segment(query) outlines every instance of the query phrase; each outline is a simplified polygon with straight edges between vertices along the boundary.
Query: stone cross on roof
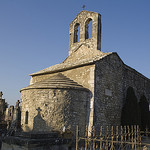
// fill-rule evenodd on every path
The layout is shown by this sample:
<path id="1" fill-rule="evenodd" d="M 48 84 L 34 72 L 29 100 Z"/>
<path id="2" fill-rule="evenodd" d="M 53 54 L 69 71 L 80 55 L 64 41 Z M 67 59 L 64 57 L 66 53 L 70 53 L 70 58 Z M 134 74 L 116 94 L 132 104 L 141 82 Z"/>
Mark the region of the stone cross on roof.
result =
<path id="1" fill-rule="evenodd" d="M 39 114 L 41 110 L 42 111 L 43 110 L 39 108 L 41 107 L 39 107 L 36 109 L 38 112 Z"/>

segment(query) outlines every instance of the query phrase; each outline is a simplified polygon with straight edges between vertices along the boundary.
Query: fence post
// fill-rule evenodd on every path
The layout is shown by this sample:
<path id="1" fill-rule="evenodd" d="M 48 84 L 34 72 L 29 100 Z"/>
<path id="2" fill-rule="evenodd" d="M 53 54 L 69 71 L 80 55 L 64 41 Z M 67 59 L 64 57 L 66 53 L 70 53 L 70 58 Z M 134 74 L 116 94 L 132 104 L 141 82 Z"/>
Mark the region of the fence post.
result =
<path id="1" fill-rule="evenodd" d="M 106 140 L 105 138 L 106 142 L 106 148 L 104 149 L 108 150 L 108 134 L 109 130 L 108 129 L 108 125 L 106 128 L 106 136 L 105 134 Z"/>
<path id="2" fill-rule="evenodd" d="M 140 146 L 140 150 L 141 148 L 141 132 L 139 128 L 139 132 L 140 136 L 139 138 Z"/>
<path id="3" fill-rule="evenodd" d="M 148 127 L 146 125 L 146 137 L 148 137 Z"/>
<path id="4" fill-rule="evenodd" d="M 123 148 L 123 127 L 121 125 L 121 148 Z"/>
<path id="5" fill-rule="evenodd" d="M 137 137 L 137 134 L 136 125 L 134 125 L 134 136 L 135 140 L 134 138 L 135 144 L 135 150 L 136 150 Z"/>
<path id="6" fill-rule="evenodd" d="M 77 124 L 76 131 L 76 150 L 78 150 L 78 142 L 79 142 L 78 138 L 79 134 L 78 136 L 79 132 L 78 126 Z"/>
<path id="7" fill-rule="evenodd" d="M 132 145 L 132 149 L 134 149 L 134 136 L 133 125 L 131 127 L 131 135 Z"/>
<path id="8" fill-rule="evenodd" d="M 111 132 L 111 150 L 113 150 L 114 146 L 114 142 L 113 144 L 114 140 L 113 142 L 114 138 L 114 134 L 113 127 L 112 125 Z"/>
<path id="9" fill-rule="evenodd" d="M 139 130 L 139 125 L 137 125 L 137 143 L 138 143 L 137 147 L 139 150 L 140 145 L 139 147 L 140 142 L 139 137 L 140 139 L 139 135 L 140 137 Z"/>
<path id="10" fill-rule="evenodd" d="M 86 131 L 85 136 L 86 139 L 85 140 L 85 150 L 87 150 L 87 146 L 88 138 L 88 129 L 86 125 L 86 129 L 85 133 Z"/>
<path id="11" fill-rule="evenodd" d="M 127 137 L 127 131 L 126 133 L 127 129 L 126 131 L 126 126 L 124 126 L 124 135 L 125 139 L 124 139 L 126 143 Z"/>
<path id="12" fill-rule="evenodd" d="M 119 134 L 119 129 L 117 125 L 116 128 L 116 139 L 117 145 L 116 143 L 116 148 L 117 150 L 119 146 L 118 146 Z"/>
<path id="13" fill-rule="evenodd" d="M 100 150 L 102 150 L 102 125 L 100 128 Z"/>
<path id="14" fill-rule="evenodd" d="M 92 150 L 93 146 L 92 148 L 93 144 L 92 146 L 93 134 L 93 126 L 91 126 L 90 138 L 89 136 L 88 141 L 88 149 Z"/>
<path id="15" fill-rule="evenodd" d="M 130 143 L 130 138 L 131 140 L 130 135 L 130 129 L 129 125 L 127 126 L 128 130 L 128 139 Z"/>
<path id="16" fill-rule="evenodd" d="M 95 150 L 95 127 L 93 125 L 93 150 Z"/>

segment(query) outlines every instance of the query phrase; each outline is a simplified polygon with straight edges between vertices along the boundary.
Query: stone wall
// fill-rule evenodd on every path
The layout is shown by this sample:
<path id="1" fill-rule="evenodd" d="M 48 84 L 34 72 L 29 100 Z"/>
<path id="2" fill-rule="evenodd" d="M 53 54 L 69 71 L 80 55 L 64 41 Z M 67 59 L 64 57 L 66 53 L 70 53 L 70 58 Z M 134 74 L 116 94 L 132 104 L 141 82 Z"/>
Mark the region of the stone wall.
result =
<path id="1" fill-rule="evenodd" d="M 87 120 L 89 120 L 87 125 L 88 125 L 90 130 L 93 125 L 93 118 L 94 114 L 93 116 L 94 110 L 94 85 L 95 69 L 95 64 L 90 64 L 92 65 L 88 65 L 80 67 L 74 68 L 61 72 L 63 74 L 79 84 L 88 89 L 89 89 L 90 93 L 90 98 L 89 98 L 90 103 L 89 106 L 90 104 L 89 108 L 91 108 L 87 110 L 87 118 L 90 118 Z M 40 81 L 47 79 L 50 77 L 51 77 L 57 74 L 58 73 L 50 73 L 52 74 L 48 74 L 33 76 L 31 78 L 32 84 L 33 84 Z"/>
<path id="2" fill-rule="evenodd" d="M 68 138 L 62 137 L 57 133 L 56 132 L 52 132 L 48 134 L 27 133 L 24 133 L 23 136 L 6 136 L 3 138 L 2 145 L 1 149 L 4 150 L 71 150 L 75 150 L 75 147 L 70 148 L 71 146 L 72 140 Z"/>
<path id="3" fill-rule="evenodd" d="M 124 101 L 126 96 L 126 92 L 128 88 L 128 87 L 132 87 L 133 88 L 138 100 L 138 102 L 139 102 L 142 95 L 146 95 L 145 96 L 150 104 L 150 79 L 147 78 L 135 70 L 125 65 L 124 64 L 123 73 L 123 87 Z"/>
<path id="4" fill-rule="evenodd" d="M 94 70 L 95 66 L 94 64 L 92 65 L 88 65 L 80 67 L 72 68 L 65 71 L 59 71 L 63 74 L 74 81 L 86 88 L 90 89 L 90 91 L 92 90 L 93 86 L 90 84 L 92 79 L 93 79 L 93 76 L 91 80 L 91 74 L 90 76 L 91 70 Z M 57 74 L 59 72 L 54 72 L 56 73 L 49 73 L 41 75 L 36 75 L 31 77 L 31 84 L 33 84 L 37 82 L 39 82 L 43 80 L 47 79 Z M 94 84 L 94 80 L 93 83 L 91 84 Z"/>
<path id="5" fill-rule="evenodd" d="M 101 60 L 97 62 L 96 61 L 95 78 L 95 100 L 94 123 L 97 128 L 99 128 L 99 126 L 104 126 L 121 125 L 122 113 L 122 109 L 126 101 L 127 88 L 132 87 L 139 102 L 142 95 L 144 95 L 149 103 L 150 97 L 150 80 L 139 73 L 135 70 L 131 68 L 124 64 L 118 56 L 118 55 L 114 53 L 114 54 L 108 56 Z"/>
<path id="6" fill-rule="evenodd" d="M 92 49 L 96 49 L 101 50 L 101 18 L 100 14 L 94 12 L 86 11 L 82 10 L 72 22 L 70 25 L 69 40 L 69 55 L 76 50 L 79 46 L 83 44 L 83 43 L 87 45 Z M 92 37 L 86 39 L 86 23 L 89 19 L 92 20 Z M 80 41 L 76 42 L 74 42 L 75 31 L 75 27 L 77 24 L 80 25 L 80 32 L 79 30 L 80 37 Z M 88 29 L 88 26 L 87 27 Z"/>
<path id="7" fill-rule="evenodd" d="M 125 65 L 124 64 L 123 73 L 123 104 L 121 121 L 122 125 L 127 125 L 127 124 L 131 125 L 132 124 L 136 124 L 140 125 L 140 129 L 143 130 L 145 130 L 145 128 L 149 128 L 150 130 L 150 107 L 149 109 L 150 101 L 150 80 L 139 73 L 135 70 Z"/>
<path id="8" fill-rule="evenodd" d="M 96 61 L 95 78 L 95 102 L 94 121 L 94 125 L 98 128 L 101 126 L 105 126 L 103 127 L 115 125 L 120 125 L 122 104 L 123 100 L 122 89 L 122 68 L 123 64 L 122 62 L 116 54 L 114 54 L 109 56 L 108 56 L 101 60 L 97 62 Z"/>
<path id="9" fill-rule="evenodd" d="M 61 89 L 57 88 L 59 89 L 35 89 L 25 90 L 21 92 L 22 106 L 22 114 L 21 123 L 24 131 L 33 131 L 37 132 L 43 131 L 41 132 L 48 131 L 56 131 L 63 132 L 63 130 L 68 130 L 75 131 L 76 129 L 76 125 L 80 126 L 83 131 L 84 129 L 85 124 L 86 126 L 87 118 L 86 113 L 88 108 L 89 94 L 87 91 L 82 91 L 70 89 Z M 26 125 L 25 122 L 26 111 L 28 111 L 28 122 Z M 41 108 L 40 112 L 36 111 L 39 106 Z"/>

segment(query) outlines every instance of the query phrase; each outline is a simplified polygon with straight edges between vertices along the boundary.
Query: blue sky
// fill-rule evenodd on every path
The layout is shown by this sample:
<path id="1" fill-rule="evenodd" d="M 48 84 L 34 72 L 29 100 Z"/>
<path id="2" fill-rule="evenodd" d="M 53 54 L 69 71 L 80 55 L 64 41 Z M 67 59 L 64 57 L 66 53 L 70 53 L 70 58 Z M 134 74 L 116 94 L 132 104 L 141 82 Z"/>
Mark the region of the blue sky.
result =
<path id="1" fill-rule="evenodd" d="M 4 95 L 3 96 L 9 104 L 14 104 L 20 97 L 20 89 L 29 85 L 30 78 L 29 74 L 61 62 L 68 56 L 69 36 L 69 24 L 82 9 L 82 4 L 86 5 L 85 10 L 94 11 L 100 13 L 102 16 L 102 52 L 117 52 L 126 65 L 130 66 L 146 76 L 146 77 L 150 78 L 150 26 L 150 0 L 0 0 L 0 73 L 0 91 L 3 91 Z"/>

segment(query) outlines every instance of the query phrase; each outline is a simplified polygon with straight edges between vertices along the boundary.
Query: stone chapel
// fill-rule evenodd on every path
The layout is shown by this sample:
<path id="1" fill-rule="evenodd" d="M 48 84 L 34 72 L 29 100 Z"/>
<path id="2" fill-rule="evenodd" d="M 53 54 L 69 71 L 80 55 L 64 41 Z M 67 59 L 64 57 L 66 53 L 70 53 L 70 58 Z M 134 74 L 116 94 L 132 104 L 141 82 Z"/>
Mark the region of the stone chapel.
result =
<path id="1" fill-rule="evenodd" d="M 48 132 L 55 131 L 62 132 L 65 130 L 71 130 L 74 135 L 77 124 L 82 132 L 87 124 L 89 132 L 93 126 L 99 128 L 100 126 L 123 125 L 139 124 L 143 128 L 150 127 L 150 114 L 149 110 L 150 96 L 150 80 L 139 72 L 128 66 L 124 63 L 116 52 L 105 53 L 101 51 L 101 15 L 95 12 L 82 10 L 70 24 L 69 39 L 69 56 L 61 63 L 31 74 L 31 78 L 30 85 L 22 89 L 21 90 L 21 127 L 24 132 Z M 90 23 L 92 23 L 92 29 L 88 28 Z M 89 35 L 89 30 L 92 30 L 92 36 Z"/>

